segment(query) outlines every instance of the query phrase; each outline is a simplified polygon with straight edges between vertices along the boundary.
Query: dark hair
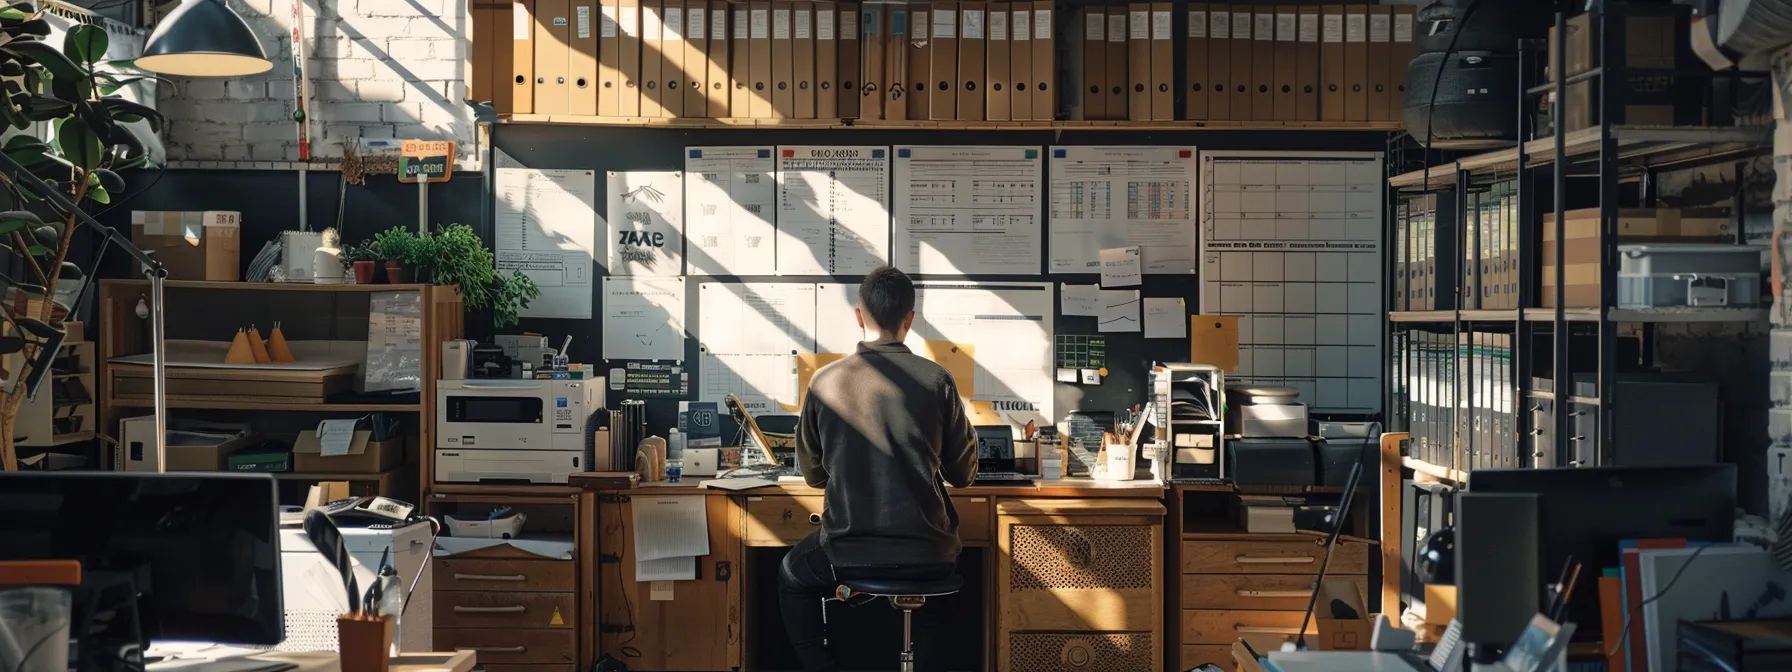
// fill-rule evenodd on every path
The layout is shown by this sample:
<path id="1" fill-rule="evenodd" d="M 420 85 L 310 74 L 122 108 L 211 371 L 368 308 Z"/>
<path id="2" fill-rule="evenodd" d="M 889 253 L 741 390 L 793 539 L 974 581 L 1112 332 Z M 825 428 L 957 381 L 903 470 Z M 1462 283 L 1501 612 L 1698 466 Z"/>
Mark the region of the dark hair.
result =
<path id="1" fill-rule="evenodd" d="M 868 273 L 859 288 L 858 299 L 868 318 L 885 330 L 894 332 L 899 329 L 904 319 L 915 307 L 916 295 L 913 283 L 905 273 L 891 266 L 882 266 Z"/>

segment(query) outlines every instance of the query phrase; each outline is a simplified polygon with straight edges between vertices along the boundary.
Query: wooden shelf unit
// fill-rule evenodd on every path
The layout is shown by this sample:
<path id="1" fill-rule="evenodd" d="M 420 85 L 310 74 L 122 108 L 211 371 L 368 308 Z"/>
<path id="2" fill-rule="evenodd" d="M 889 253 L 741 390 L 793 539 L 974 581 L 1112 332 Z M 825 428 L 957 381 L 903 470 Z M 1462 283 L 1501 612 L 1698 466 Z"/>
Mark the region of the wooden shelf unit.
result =
<path id="1" fill-rule="evenodd" d="M 861 119 L 662 118 L 526 114 L 499 115 L 504 123 L 690 129 L 776 129 L 799 130 L 815 129 L 902 130 L 1008 130 L 1019 131 L 1060 130 L 1121 131 L 1136 130 L 1245 131 L 1353 131 L 1387 133 L 1401 130 L 1402 122 L 1340 122 L 1212 121 L 1198 120 L 1176 121 L 938 121 L 922 120 L 900 121 Z"/>

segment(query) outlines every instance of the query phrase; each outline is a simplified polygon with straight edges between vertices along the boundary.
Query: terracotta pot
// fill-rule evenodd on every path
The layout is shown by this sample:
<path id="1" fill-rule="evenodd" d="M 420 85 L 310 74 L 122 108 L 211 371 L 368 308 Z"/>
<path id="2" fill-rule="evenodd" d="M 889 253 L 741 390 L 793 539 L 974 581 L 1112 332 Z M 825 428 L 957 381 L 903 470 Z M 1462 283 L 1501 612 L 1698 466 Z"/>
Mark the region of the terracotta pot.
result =
<path id="1" fill-rule="evenodd" d="M 355 281 L 358 284 L 371 284 L 375 282 L 375 276 L 376 266 L 374 261 L 356 261 L 352 264 Z"/>
<path id="2" fill-rule="evenodd" d="M 394 260 L 389 260 L 384 262 L 385 280 L 388 284 L 399 284 L 403 283 L 404 267 L 401 261 Z"/>

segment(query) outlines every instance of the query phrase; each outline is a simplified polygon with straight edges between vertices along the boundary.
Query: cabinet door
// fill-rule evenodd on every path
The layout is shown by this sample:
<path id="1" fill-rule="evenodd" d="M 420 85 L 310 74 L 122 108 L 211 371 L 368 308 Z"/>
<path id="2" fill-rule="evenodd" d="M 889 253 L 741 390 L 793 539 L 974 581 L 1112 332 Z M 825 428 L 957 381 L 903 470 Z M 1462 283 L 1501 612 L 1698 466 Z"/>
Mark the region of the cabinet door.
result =
<path id="1" fill-rule="evenodd" d="M 670 582 L 670 599 L 663 593 L 655 600 L 652 583 L 636 582 L 632 506 L 628 501 L 602 503 L 599 514 L 600 547 L 604 557 L 620 559 L 599 563 L 599 624 L 600 652 L 622 661 L 629 670 L 702 672 L 736 670 L 741 664 L 742 624 L 740 620 L 741 512 L 733 498 L 690 494 L 706 500 L 711 554 L 697 559 L 697 580 Z"/>

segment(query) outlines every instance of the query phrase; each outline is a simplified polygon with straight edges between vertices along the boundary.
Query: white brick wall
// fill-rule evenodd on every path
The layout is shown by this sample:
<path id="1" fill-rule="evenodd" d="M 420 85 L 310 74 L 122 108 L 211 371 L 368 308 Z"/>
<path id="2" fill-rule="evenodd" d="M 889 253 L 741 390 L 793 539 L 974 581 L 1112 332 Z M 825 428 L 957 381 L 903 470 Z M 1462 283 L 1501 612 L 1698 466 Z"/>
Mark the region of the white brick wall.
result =
<path id="1" fill-rule="evenodd" d="M 466 38 L 470 31 L 464 0 L 304 0 L 310 53 L 312 153 L 314 160 L 339 160 L 343 142 L 354 139 L 439 139 L 456 141 L 464 157 L 472 150 L 474 134 L 471 111 L 465 104 L 460 55 L 469 49 Z M 297 125 L 292 119 L 295 97 L 290 56 L 291 0 L 227 0 L 256 31 L 275 66 L 268 74 L 238 80 L 176 79 L 176 87 L 161 86 L 160 107 L 171 123 L 164 136 L 170 161 L 297 161 Z"/>

